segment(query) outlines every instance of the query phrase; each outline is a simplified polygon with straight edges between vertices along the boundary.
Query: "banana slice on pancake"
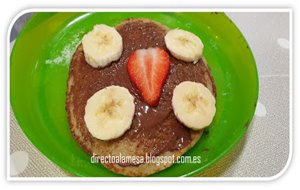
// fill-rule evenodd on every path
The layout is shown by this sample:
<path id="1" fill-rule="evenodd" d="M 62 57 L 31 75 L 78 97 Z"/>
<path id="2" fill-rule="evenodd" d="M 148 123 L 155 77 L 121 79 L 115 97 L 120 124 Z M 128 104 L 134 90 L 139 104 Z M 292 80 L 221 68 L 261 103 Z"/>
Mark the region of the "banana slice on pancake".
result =
<path id="1" fill-rule="evenodd" d="M 135 111 L 134 98 L 129 92 L 126 88 L 118 86 L 110 86 L 100 90 L 88 99 L 85 109 L 85 113 L 84 118 L 86 125 L 91 135 L 98 139 L 103 140 L 108 140 L 117 138 L 124 134 L 131 126 L 132 121 Z"/>
<path id="2" fill-rule="evenodd" d="M 172 103 L 173 110 L 177 119 L 183 123 L 187 127 L 195 130 L 199 130 L 209 126 L 213 119 L 216 111 L 215 103 L 216 103 L 215 97 L 213 95 L 203 84 L 189 81 L 184 81 L 175 87 L 173 92 Z"/>
<path id="3" fill-rule="evenodd" d="M 178 29 L 174 29 L 169 31 L 168 32 L 165 36 L 165 42 L 168 49 L 174 57 L 180 60 L 187 62 L 191 62 L 196 63 L 202 56 L 204 46 L 200 38 L 194 34 L 190 32 L 184 30 Z"/>
<path id="4" fill-rule="evenodd" d="M 110 64 L 110 63 L 119 59 L 122 53 L 123 49 L 123 44 L 121 35 L 119 34 L 115 28 L 102 24 L 98 25 L 95 25 L 92 31 L 91 31 L 85 35 L 84 36 L 82 40 L 83 49 L 85 57 L 86 62 L 90 65 L 95 68 L 100 67 L 104 67 Z"/>

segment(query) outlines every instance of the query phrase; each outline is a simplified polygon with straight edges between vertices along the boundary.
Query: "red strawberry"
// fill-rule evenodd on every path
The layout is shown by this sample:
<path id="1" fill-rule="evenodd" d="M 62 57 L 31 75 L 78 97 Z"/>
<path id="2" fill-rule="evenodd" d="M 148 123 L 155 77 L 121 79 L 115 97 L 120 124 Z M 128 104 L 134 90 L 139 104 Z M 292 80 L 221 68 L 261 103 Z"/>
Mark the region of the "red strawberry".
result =
<path id="1" fill-rule="evenodd" d="M 136 86 L 145 102 L 152 106 L 157 106 L 161 93 L 162 88 L 167 77 L 170 67 L 169 57 L 167 53 L 163 49 L 159 48 L 149 48 L 147 49 L 141 49 L 137 50 L 130 55 L 128 62 L 127 68 L 129 76 L 131 80 Z"/>

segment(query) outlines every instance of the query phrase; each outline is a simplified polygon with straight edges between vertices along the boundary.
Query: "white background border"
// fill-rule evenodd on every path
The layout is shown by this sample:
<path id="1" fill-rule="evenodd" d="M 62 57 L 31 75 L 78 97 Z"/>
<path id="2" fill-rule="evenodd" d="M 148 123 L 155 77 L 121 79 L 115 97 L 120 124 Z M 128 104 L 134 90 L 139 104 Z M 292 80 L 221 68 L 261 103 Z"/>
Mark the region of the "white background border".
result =
<path id="1" fill-rule="evenodd" d="M 241 177 L 187 177 L 183 178 L 173 177 L 126 177 L 119 178 L 113 177 L 100 177 L 96 178 L 90 177 L 83 177 L 79 178 L 71 177 L 66 177 L 54 178 L 55 180 L 60 181 L 124 181 L 226 181 L 230 180 L 253 181 L 260 181 L 273 180 L 281 176 L 285 172 L 289 165 L 292 157 L 292 119 L 291 115 L 292 111 L 292 96 L 290 96 L 290 131 L 289 138 L 290 142 L 289 151 L 289 157 L 287 162 L 285 166 L 279 173 L 274 176 L 270 177 L 247 177 L 249 176 Z M 48 8 L 46 9 L 27 9 L 22 11 L 15 16 L 9 26 L 8 31 L 11 31 L 13 25 L 18 18 L 23 15 L 27 13 L 36 12 L 105 12 L 171 12 L 236 12 L 289 12 L 290 16 L 290 31 L 290 42 L 292 42 L 292 28 L 293 24 L 292 19 L 292 9 L 194 9 L 196 8 L 190 9 L 173 9 L 154 9 L 137 8 L 113 9 L 109 8 L 103 9 L 64 9 Z M 13 181 L 26 181 L 30 180 L 35 181 L 39 180 L 46 181 L 50 181 L 54 179 L 51 177 L 46 178 L 42 177 L 26 178 L 28 177 L 10 177 L 10 161 L 9 157 L 10 155 L 9 142 L 7 145 L 7 176 L 8 180 Z M 7 80 L 7 94 L 8 100 L 6 101 L 10 103 L 9 78 L 10 71 L 8 66 L 7 71 L 8 75 Z M 10 32 L 7 32 L 7 58 L 9 58 L 10 53 Z M 8 126 L 10 126 L 10 106 L 11 105 L 7 104 L 7 116 Z M 290 78 L 292 78 L 292 59 L 289 58 L 290 72 Z M 293 53 L 292 44 L 294 43 L 290 43 L 289 51 L 290 53 L 290 58 L 292 57 L 292 51 Z M 8 141 L 11 142 L 9 137 L 10 131 L 8 127 L 7 133 Z M 290 80 L 290 90 L 292 86 L 293 80 Z M 7 61 L 7 65 L 9 65 L 9 59 Z"/>
<path id="2" fill-rule="evenodd" d="M 174 5 L 185 7 L 243 7 L 247 8 L 254 7 L 272 7 L 276 8 L 289 7 L 293 8 L 295 20 L 299 20 L 299 14 L 296 14 L 298 8 L 296 0 L 256 0 L 237 2 L 233 0 L 229 0 L 221 3 L 217 0 L 212 0 L 205 2 L 190 0 L 186 0 L 182 1 L 178 0 L 140 0 L 136 2 L 132 0 L 116 0 L 113 2 L 99 3 L 99 0 L 87 0 L 78 2 L 74 0 L 70 3 L 66 1 L 58 0 L 53 0 L 46 2 L 36 2 L 36 0 L 25 0 L 21 1 L 15 0 L 1 1 L 0 11 L 1 21 L 0 34 L 4 42 L 6 38 L 9 24 L 13 17 L 21 10 L 34 7 L 174 7 Z M 231 179 L 225 180 L 229 182 L 223 183 L 208 182 L 202 183 L 185 183 L 181 182 L 163 183 L 151 183 L 147 182 L 139 183 L 130 182 L 124 183 L 98 183 L 94 182 L 84 183 L 60 183 L 62 182 L 52 183 L 40 182 L 36 183 L 32 182 L 28 183 L 8 183 L 5 179 L 7 175 L 5 171 L 1 181 L 1 185 L 6 189 L 20 188 L 25 189 L 52 189 L 59 186 L 70 187 L 73 189 L 92 188 L 105 188 L 113 186 L 116 188 L 128 189 L 129 184 L 131 188 L 146 189 L 150 189 L 157 188 L 158 185 L 163 188 L 181 189 L 184 188 L 199 188 L 200 186 L 208 188 L 215 187 L 220 187 L 224 189 L 258 189 L 266 189 L 270 188 L 275 189 L 290 188 L 299 185 L 300 167 L 299 162 L 294 161 L 299 157 L 297 149 L 294 149 L 291 165 L 285 173 L 278 179 L 274 181 L 265 183 L 246 182 L 242 183 L 230 182 Z M 1 121 L 3 121 L 2 133 L 3 137 L 3 155 L 6 155 L 6 146 L 9 142 L 5 132 L 10 127 L 7 124 L 7 104 L 10 105 L 7 101 L 8 94 L 3 90 L 0 96 L 1 114 Z M 295 81 L 295 83 L 299 82 L 300 75 L 291 75 L 294 73 L 299 72 L 299 67 L 297 64 L 299 55 L 292 53 L 290 58 L 295 65 L 290 69 L 291 81 Z M 1 64 L 2 68 L 2 87 L 8 89 L 6 78 L 9 78 L 7 71 L 8 64 Z M 294 88 L 292 82 L 290 84 L 290 98 L 292 101 L 294 96 L 299 94 L 299 88 Z M 298 49 L 299 39 L 290 35 L 290 40 L 295 45 L 290 44 L 296 53 Z M 291 116 L 298 110 L 300 105 L 296 100 L 294 108 L 290 100 L 290 105 Z M 294 118 L 290 117 L 290 124 L 296 127 L 299 122 L 299 117 Z M 7 162 L 7 156 L 0 156 L 4 172 Z M 3 63 L 8 59 L 8 53 L 1 50 Z M 299 33 L 299 25 L 294 25 L 294 34 Z M 299 138 L 294 138 L 293 145 L 299 146 Z M 0 49 L 5 50 L 7 43 L 1 43 Z M 295 127 L 294 132 L 295 136 L 297 133 L 297 128 Z M 52 179 L 57 181 L 57 178 Z"/>

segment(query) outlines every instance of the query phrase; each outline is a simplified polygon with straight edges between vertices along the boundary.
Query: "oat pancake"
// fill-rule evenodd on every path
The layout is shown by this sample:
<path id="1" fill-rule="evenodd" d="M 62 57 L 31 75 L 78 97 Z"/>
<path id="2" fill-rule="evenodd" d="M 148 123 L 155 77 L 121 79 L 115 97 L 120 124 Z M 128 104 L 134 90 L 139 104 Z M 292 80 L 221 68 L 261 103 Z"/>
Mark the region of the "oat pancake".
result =
<path id="1" fill-rule="evenodd" d="M 173 57 L 167 50 L 164 40 L 164 36 L 168 30 L 165 26 L 147 19 L 128 19 L 116 27 L 123 39 L 123 52 L 121 58 L 105 68 L 92 68 L 85 60 L 81 43 L 74 54 L 70 67 L 69 76 L 67 86 L 67 95 L 66 108 L 71 131 L 75 139 L 86 152 L 91 155 L 116 155 L 141 156 L 150 155 L 154 156 L 173 155 L 178 156 L 183 154 L 194 145 L 200 138 L 202 131 L 194 131 L 186 127 L 177 120 L 173 112 L 171 102 L 174 87 L 183 81 L 187 81 L 202 82 L 216 97 L 216 91 L 214 82 L 207 64 L 203 58 L 196 64 L 188 64 Z M 85 108 L 87 100 L 97 91 L 111 85 L 115 85 L 122 86 L 128 89 L 135 98 L 135 114 L 133 119 L 131 128 L 122 136 L 114 140 L 104 141 L 94 138 L 89 132 L 84 121 Z M 130 80 L 127 71 L 127 63 L 129 55 L 135 50 L 150 47 L 160 47 L 169 53 L 171 66 L 169 74 L 163 88 L 159 103 L 157 107 L 150 107 L 143 102 L 137 90 Z M 128 176 L 147 176 L 169 167 L 172 163 L 163 164 L 159 165 L 146 163 L 139 164 L 129 163 L 125 164 L 117 163 L 102 163 L 105 167 L 114 172 Z"/>

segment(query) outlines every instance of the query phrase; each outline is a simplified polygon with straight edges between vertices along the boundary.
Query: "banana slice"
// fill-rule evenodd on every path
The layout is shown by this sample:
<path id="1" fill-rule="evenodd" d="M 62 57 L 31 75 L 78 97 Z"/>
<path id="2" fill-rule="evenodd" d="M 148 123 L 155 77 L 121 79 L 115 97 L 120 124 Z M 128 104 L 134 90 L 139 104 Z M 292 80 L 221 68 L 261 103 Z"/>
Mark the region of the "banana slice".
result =
<path id="1" fill-rule="evenodd" d="M 102 24 L 100 25 L 95 25 L 92 31 L 91 31 L 85 35 L 84 36 L 82 40 L 83 49 L 85 57 L 85 59 L 89 65 L 90 65 L 95 68 L 100 67 L 104 67 L 110 64 L 111 62 L 119 59 L 122 53 L 123 48 L 123 44 L 121 35 L 117 32 L 115 28 Z"/>
<path id="2" fill-rule="evenodd" d="M 109 86 L 97 92 L 92 96 L 88 99 L 85 109 L 84 119 L 87 127 L 92 136 L 101 140 L 108 140 L 117 138 L 124 134 L 126 130 L 130 128 L 135 111 L 134 98 L 129 92 L 126 88 L 118 86 Z"/>
<path id="3" fill-rule="evenodd" d="M 198 61 L 202 56 L 203 48 L 204 46 L 202 42 L 199 37 L 194 34 L 190 32 L 179 29 L 173 29 L 168 32 L 165 37 L 165 42 L 168 49 L 174 57 L 180 60 L 182 60 L 186 62 L 190 62 L 197 63 Z"/>
<path id="4" fill-rule="evenodd" d="M 199 130 L 204 128 L 208 126 L 212 121 L 216 111 L 215 102 L 216 102 L 214 97 L 212 94 L 203 84 L 189 81 L 184 81 L 175 87 L 173 93 L 172 102 L 172 106 L 175 114 L 178 120 L 182 122 L 186 127 L 191 128 L 195 130 Z"/>

